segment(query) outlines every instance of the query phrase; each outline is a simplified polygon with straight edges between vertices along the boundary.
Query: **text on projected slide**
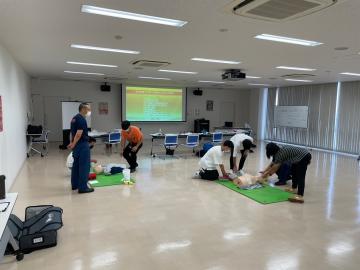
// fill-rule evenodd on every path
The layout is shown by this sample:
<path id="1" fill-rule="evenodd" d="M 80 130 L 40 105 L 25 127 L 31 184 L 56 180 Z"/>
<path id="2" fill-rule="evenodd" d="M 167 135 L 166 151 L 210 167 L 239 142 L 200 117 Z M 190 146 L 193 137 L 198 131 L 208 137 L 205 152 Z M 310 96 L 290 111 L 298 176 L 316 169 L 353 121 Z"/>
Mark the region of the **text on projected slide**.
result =
<path id="1" fill-rule="evenodd" d="M 144 87 L 128 86 L 126 89 L 126 118 L 131 121 L 183 121 L 183 89 L 171 88 L 156 88 Z"/>

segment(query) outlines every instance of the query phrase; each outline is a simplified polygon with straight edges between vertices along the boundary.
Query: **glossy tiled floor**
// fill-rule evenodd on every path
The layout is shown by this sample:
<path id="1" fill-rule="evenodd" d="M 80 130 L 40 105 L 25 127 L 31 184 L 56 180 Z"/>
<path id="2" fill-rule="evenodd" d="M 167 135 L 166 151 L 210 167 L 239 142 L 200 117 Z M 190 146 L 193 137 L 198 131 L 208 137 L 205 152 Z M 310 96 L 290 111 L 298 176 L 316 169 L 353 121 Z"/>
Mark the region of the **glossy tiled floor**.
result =
<path id="1" fill-rule="evenodd" d="M 197 166 L 197 158 L 171 160 L 150 159 L 147 148 L 142 150 L 139 169 L 135 176 L 137 180 L 136 187 L 116 186 L 96 189 L 95 194 L 79 195 L 70 191 L 70 185 L 64 165 L 66 153 L 53 148 L 47 158 L 33 157 L 27 161 L 11 191 L 20 192 L 15 212 L 23 219 L 24 208 L 29 205 L 52 203 L 64 209 L 64 226 L 59 232 L 57 247 L 32 253 L 19 263 L 9 256 L 0 266 L 1 270 L 29 269 L 74 270 L 98 269 L 191 270 L 226 270 L 235 269 L 254 270 L 261 269 L 274 270 L 297 269 L 359 269 L 360 258 L 360 169 L 354 158 L 313 151 L 313 161 L 308 171 L 305 205 L 295 205 L 288 202 L 269 205 L 261 205 L 215 183 L 190 179 Z M 264 156 L 263 144 L 249 159 L 246 165 L 246 172 L 255 173 L 268 162 Z M 105 156 L 102 147 L 97 146 L 94 155 L 101 163 L 120 162 L 119 155 Z"/>

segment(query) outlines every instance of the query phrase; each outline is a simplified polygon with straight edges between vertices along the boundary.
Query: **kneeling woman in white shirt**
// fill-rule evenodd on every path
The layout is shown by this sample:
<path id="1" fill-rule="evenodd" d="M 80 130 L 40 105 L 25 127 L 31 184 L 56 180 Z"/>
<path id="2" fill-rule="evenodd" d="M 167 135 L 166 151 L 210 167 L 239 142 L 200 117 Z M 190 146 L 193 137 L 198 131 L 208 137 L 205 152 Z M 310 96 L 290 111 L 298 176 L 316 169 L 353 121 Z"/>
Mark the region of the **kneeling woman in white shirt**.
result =
<path id="1" fill-rule="evenodd" d="M 219 166 L 221 171 L 224 178 L 228 178 L 228 176 L 226 172 L 224 167 L 223 160 L 224 152 L 229 152 L 233 151 L 234 146 L 232 142 L 229 140 L 223 142 L 221 146 L 215 146 L 208 150 L 208 151 L 201 159 L 199 163 L 200 167 L 200 171 L 198 173 L 198 177 L 196 178 L 200 178 L 206 180 L 218 180 L 219 176 L 219 171 L 218 173 L 217 167 Z"/>

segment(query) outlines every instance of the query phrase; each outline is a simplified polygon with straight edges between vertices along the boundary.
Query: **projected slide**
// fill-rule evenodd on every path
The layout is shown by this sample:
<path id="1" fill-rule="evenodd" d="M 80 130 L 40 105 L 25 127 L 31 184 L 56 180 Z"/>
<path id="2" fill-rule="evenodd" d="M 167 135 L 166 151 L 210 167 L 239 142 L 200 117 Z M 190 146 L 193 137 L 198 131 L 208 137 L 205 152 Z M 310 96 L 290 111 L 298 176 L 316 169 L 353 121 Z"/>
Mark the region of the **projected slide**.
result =
<path id="1" fill-rule="evenodd" d="M 130 86 L 126 86 L 126 98 L 125 96 L 126 103 L 125 109 L 126 113 L 126 118 L 130 121 L 184 121 L 184 90 L 180 88 L 158 88 L 150 87 Z"/>

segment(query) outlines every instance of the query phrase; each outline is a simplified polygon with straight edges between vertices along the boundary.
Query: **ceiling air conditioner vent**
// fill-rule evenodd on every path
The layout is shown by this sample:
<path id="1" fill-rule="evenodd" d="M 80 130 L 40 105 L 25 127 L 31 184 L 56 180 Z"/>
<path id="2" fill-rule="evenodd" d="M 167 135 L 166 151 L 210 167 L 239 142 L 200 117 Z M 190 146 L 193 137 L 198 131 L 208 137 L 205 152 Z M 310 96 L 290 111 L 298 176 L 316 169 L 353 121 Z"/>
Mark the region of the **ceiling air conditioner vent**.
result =
<path id="1" fill-rule="evenodd" d="M 232 13 L 236 15 L 248 17 L 256 19 L 278 22 L 295 19 L 301 17 L 308 15 L 321 10 L 334 4 L 339 0 L 235 0 L 226 6 L 225 10 Z"/>
<path id="2" fill-rule="evenodd" d="M 146 60 L 137 60 L 133 62 L 130 63 L 133 65 L 137 67 L 150 68 L 162 68 L 169 65 L 171 63 L 167 62 L 160 61 Z"/>

